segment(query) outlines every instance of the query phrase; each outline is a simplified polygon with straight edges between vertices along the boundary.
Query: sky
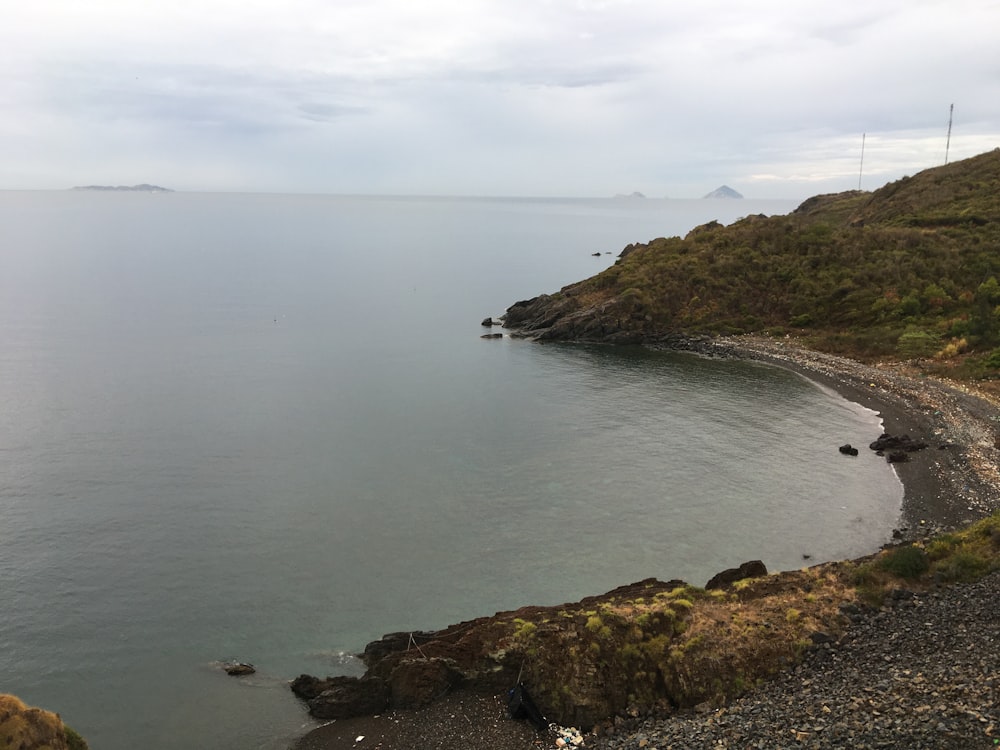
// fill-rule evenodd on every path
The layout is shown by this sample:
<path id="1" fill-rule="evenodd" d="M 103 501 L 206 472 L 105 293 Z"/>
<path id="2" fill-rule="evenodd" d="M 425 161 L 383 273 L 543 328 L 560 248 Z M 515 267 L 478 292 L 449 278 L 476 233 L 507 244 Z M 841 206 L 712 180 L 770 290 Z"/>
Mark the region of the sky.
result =
<path id="1" fill-rule="evenodd" d="M 604 197 L 638 190 L 650 198 L 697 198 L 725 183 L 750 198 L 799 198 L 861 187 L 869 191 L 909 173 L 1000 147 L 1000 0 L 811 0 L 683 0 L 0 0 L 0 189 L 62 189 L 76 185 L 153 183 L 180 190 L 356 194 Z"/>

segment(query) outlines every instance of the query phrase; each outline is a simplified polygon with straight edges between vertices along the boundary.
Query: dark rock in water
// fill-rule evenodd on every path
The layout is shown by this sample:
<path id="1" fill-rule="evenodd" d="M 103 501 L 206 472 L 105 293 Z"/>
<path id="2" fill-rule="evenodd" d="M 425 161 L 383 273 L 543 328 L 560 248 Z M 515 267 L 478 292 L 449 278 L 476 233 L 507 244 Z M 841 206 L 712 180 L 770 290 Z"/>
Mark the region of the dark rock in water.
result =
<path id="1" fill-rule="evenodd" d="M 240 662 L 229 662 L 223 665 L 227 674 L 231 676 L 240 676 L 254 674 L 256 670 L 252 664 Z"/>
<path id="2" fill-rule="evenodd" d="M 314 676 L 303 674 L 291 681 L 290 687 L 293 693 L 298 697 L 307 701 L 316 697 L 328 687 L 328 680 L 323 680 Z"/>
<path id="3" fill-rule="evenodd" d="M 913 452 L 927 448 L 927 444 L 918 440 L 912 439 L 907 435 L 896 436 L 885 433 L 869 445 L 870 449 L 877 452 L 880 455 L 887 451 L 898 451 Z"/>
<path id="4" fill-rule="evenodd" d="M 294 693 L 307 702 L 311 716 L 322 719 L 343 719 L 356 716 L 376 714 L 384 710 L 389 704 L 389 694 L 388 687 L 382 679 L 368 676 L 360 678 L 343 676 L 329 677 L 323 680 L 303 674 L 294 680 L 291 687 Z"/>
<path id="5" fill-rule="evenodd" d="M 839 452 L 845 455 L 855 456 L 859 455 L 859 450 L 853 447 L 849 444 L 846 444 L 839 447 Z"/>
<path id="6" fill-rule="evenodd" d="M 758 560 L 743 563 L 737 568 L 733 568 L 727 569 L 717 574 L 705 584 L 705 589 L 720 589 L 731 586 L 737 581 L 745 579 L 766 576 L 768 572 L 763 562 Z"/>
<path id="7" fill-rule="evenodd" d="M 503 338 L 503 333 L 490 333 L 481 335 L 481 338 L 486 339 L 499 339 Z"/>
<path id="8" fill-rule="evenodd" d="M 492 327 L 494 324 L 492 317 L 487 317 L 480 323 L 484 327 Z"/>
<path id="9" fill-rule="evenodd" d="M 591 254 L 594 257 L 599 257 L 603 254 L 600 252 L 595 252 Z"/>
<path id="10" fill-rule="evenodd" d="M 424 658 L 415 650 L 412 655 L 393 660 L 388 675 L 368 674 L 360 678 L 345 676 L 328 677 L 324 679 L 302 674 L 291 683 L 293 693 L 308 704 L 311 716 L 322 719 L 340 719 L 379 713 L 391 705 L 395 708 L 416 708 L 424 706 L 448 692 L 462 680 L 462 674 L 449 659 L 437 657 Z M 391 635 L 381 641 L 369 644 L 364 658 L 377 665 L 387 656 L 401 649 Z M 409 634 L 395 634 L 406 637 L 406 643 L 410 643 Z"/>

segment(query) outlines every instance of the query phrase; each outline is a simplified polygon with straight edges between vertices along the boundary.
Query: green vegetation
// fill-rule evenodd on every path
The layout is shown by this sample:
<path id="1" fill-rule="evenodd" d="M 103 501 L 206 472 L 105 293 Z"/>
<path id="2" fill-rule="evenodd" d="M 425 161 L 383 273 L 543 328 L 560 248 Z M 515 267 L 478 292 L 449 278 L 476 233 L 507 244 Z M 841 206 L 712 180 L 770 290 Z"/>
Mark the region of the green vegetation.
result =
<path id="1" fill-rule="evenodd" d="M 879 566 L 884 570 L 903 579 L 912 580 L 917 578 L 929 570 L 930 564 L 927 554 L 922 548 L 911 545 L 891 549 L 879 560 Z"/>
<path id="2" fill-rule="evenodd" d="M 566 316 L 583 311 L 602 321 L 586 331 L 624 332 L 654 339 L 665 334 L 793 332 L 808 346 L 861 359 L 890 356 L 917 358 L 970 356 L 983 375 L 1000 364 L 1000 149 L 904 178 L 872 193 L 853 192 L 813 197 L 788 216 L 749 216 L 725 228 L 716 222 L 696 228 L 683 238 L 659 238 L 633 248 L 607 271 L 552 295 L 552 305 Z"/>
<path id="3" fill-rule="evenodd" d="M 548 715 L 579 720 L 602 718 L 635 706 L 721 704 L 797 660 L 810 645 L 812 633 L 841 634 L 848 623 L 839 607 L 849 601 L 878 608 L 893 589 L 924 590 L 936 584 L 973 580 L 1000 567 L 1000 516 L 1000 512 L 964 529 L 922 542 L 886 549 L 863 560 L 831 563 L 749 580 L 725 590 L 705 591 L 695 587 L 668 588 L 669 583 L 638 584 L 550 612 L 543 608 L 511 618 L 500 646 L 508 665 L 538 690 Z"/>
<path id="4" fill-rule="evenodd" d="M 89 747 L 85 740 L 74 730 L 70 727 L 64 725 L 64 728 L 68 750 L 88 750 Z"/>

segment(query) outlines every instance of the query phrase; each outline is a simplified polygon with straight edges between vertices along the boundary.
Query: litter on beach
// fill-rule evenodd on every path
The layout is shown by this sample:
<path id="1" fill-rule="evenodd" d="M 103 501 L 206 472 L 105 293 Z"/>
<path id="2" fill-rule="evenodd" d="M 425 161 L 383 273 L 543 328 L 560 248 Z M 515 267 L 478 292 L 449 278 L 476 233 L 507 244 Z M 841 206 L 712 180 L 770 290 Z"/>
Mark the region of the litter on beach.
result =
<path id="1" fill-rule="evenodd" d="M 556 725 L 552 725 L 553 730 L 557 736 L 555 742 L 557 748 L 576 748 L 584 746 L 584 739 L 580 730 L 574 727 L 561 727 Z"/>

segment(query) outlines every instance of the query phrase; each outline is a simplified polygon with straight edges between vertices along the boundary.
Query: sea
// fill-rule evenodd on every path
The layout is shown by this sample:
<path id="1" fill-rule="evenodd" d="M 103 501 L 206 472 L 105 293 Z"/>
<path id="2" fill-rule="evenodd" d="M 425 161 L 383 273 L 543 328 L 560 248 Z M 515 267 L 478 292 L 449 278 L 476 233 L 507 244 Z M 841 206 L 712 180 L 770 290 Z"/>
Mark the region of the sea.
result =
<path id="1" fill-rule="evenodd" d="M 625 347 L 543 344 L 515 338 L 484 339 L 481 321 L 515 303 L 590 276 L 612 265 L 625 244 L 684 233 L 707 221 L 792 211 L 797 201 L 483 198 L 45 191 L 6 191 L 0 199 L 0 690 L 58 713 L 98 750 L 204 748 L 282 750 L 315 725 L 287 685 L 297 674 L 361 674 L 357 653 L 386 632 L 436 628 L 519 606 L 561 604 L 651 576 L 703 585 L 716 571 L 758 558 L 775 571 L 870 552 L 889 539 L 899 516 L 903 489 L 889 465 L 866 451 L 854 459 L 837 452 L 842 443 L 866 445 L 880 433 L 880 416 L 795 373 L 774 366 Z M 254 676 L 230 678 L 220 666 L 231 659 L 255 664 Z"/>

